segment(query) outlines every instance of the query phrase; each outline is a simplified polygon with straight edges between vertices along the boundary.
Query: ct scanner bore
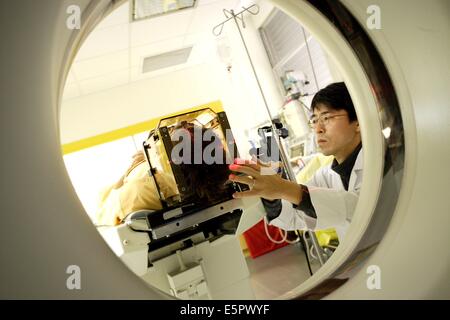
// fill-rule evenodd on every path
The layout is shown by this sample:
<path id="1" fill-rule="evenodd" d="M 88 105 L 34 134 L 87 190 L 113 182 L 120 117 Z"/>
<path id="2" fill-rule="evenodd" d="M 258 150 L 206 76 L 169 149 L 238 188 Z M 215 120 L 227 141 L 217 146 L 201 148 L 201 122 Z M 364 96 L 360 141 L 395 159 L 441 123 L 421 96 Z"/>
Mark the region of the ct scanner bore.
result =
<path id="1" fill-rule="evenodd" d="M 449 218 L 449 170 L 445 165 L 450 159 L 448 147 L 444 141 L 450 133 L 448 100 L 448 29 L 450 6 L 447 1 L 394 1 L 382 0 L 342 1 L 343 6 L 333 1 L 286 1 L 276 0 L 275 4 L 295 17 L 302 18 L 302 22 L 332 52 L 350 85 L 352 96 L 377 110 L 376 124 L 370 125 L 371 110 L 358 110 L 370 129 L 391 127 L 391 135 L 383 146 L 381 132 L 365 130 L 364 143 L 373 142 L 375 175 L 380 173 L 375 161 L 385 154 L 384 173 L 376 206 L 367 225 L 363 225 L 346 244 L 349 250 L 342 250 L 340 268 L 319 273 L 284 298 L 449 298 L 450 252 L 447 247 Z M 128 270 L 107 247 L 86 216 L 72 188 L 63 164 L 59 146 L 58 111 L 64 74 L 85 29 L 74 32 L 66 28 L 67 6 L 77 4 L 82 10 L 86 24 L 93 23 L 112 5 L 109 1 L 68 1 L 44 0 L 39 2 L 40 10 L 35 10 L 36 2 L 31 1 L 2 1 L 0 5 L 1 31 L 5 50 L 1 51 L 2 71 L 1 75 L 2 145 L 2 200 L 0 298 L 56 298 L 71 299 L 112 298 L 161 299 L 166 297 L 148 287 Z M 368 5 L 379 5 L 382 13 L 382 28 L 376 31 L 365 29 Z M 382 273 L 382 290 L 369 290 L 366 284 L 367 275 L 365 266 L 378 265 Z M 69 290 L 66 285 L 68 276 L 67 267 L 78 264 L 81 271 L 81 290 Z M 373 95 L 369 90 L 367 83 L 372 84 Z M 321 34 L 320 28 L 331 34 Z M 325 21 L 334 21 L 335 27 Z"/>

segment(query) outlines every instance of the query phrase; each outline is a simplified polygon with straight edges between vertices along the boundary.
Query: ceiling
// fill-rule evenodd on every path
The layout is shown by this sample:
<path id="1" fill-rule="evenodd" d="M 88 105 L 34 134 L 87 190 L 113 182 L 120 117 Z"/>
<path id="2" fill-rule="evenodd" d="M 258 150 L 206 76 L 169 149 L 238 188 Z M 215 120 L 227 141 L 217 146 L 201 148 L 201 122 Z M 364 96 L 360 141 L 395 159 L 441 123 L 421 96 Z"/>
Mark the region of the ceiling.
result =
<path id="1" fill-rule="evenodd" d="M 129 18 L 129 3 L 127 2 L 115 10 L 100 23 L 88 37 L 78 53 L 69 73 L 64 91 L 63 100 L 67 100 L 109 89 L 130 84 L 130 83 L 206 62 L 216 54 L 215 37 L 212 33 L 213 27 L 224 20 L 223 9 L 239 8 L 243 5 L 249 5 L 249 1 L 237 0 L 198 0 L 195 8 L 182 10 L 165 15 L 130 23 Z M 185 64 L 170 67 L 145 74 L 141 73 L 143 58 L 179 49 L 193 45 L 192 53 Z"/>

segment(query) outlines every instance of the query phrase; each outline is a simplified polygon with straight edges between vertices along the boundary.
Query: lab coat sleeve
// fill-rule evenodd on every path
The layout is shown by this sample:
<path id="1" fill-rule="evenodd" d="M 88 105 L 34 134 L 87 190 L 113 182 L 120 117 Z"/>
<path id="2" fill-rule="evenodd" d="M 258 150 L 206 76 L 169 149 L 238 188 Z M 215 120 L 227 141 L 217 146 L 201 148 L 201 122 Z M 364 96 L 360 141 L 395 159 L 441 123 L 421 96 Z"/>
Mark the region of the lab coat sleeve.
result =
<path id="1" fill-rule="evenodd" d="M 270 224 L 281 228 L 285 230 L 302 230 L 306 229 L 311 230 L 319 230 L 331 228 L 344 225 L 351 221 L 352 216 L 358 200 L 358 194 L 355 192 L 348 192 L 344 190 L 333 189 L 330 181 L 325 170 L 319 170 L 310 181 L 305 184 L 308 188 L 311 201 L 317 217 L 316 219 L 309 216 L 302 211 L 294 208 L 292 203 L 282 200 L 282 209 L 278 217 L 270 221 Z"/>
<path id="2" fill-rule="evenodd" d="M 330 189 L 315 187 L 309 187 L 309 191 L 312 203 L 316 211 L 317 217 L 317 222 L 315 228 L 319 230 L 335 227 L 350 222 L 358 200 L 358 194 L 354 192 L 349 192 L 342 190 Z"/>
<path id="3" fill-rule="evenodd" d="M 285 230 L 321 230 L 344 225 L 350 222 L 358 200 L 357 193 L 338 190 L 314 187 L 308 187 L 310 193 L 311 201 L 315 209 L 317 215 L 316 219 L 309 216 L 302 211 L 294 208 L 290 202 L 282 200 L 282 206 L 281 211 L 278 217 L 270 221 L 269 225 L 273 225 Z"/>
<path id="4" fill-rule="evenodd" d="M 270 225 L 276 226 L 286 230 L 296 230 L 305 229 L 307 225 L 303 220 L 305 215 L 310 223 L 308 225 L 315 224 L 313 216 L 314 215 L 308 216 L 305 212 L 293 209 L 291 203 L 279 199 L 272 201 L 261 198 L 261 200 L 264 206 L 266 214 L 266 217 Z M 285 174 L 283 174 L 283 178 L 287 178 Z M 312 207 L 312 204 L 309 205 Z M 314 211 L 314 208 L 311 209 Z"/>
<path id="5" fill-rule="evenodd" d="M 281 200 L 280 203 L 281 208 L 280 208 L 278 217 L 274 219 L 270 220 L 270 225 L 273 225 L 285 230 L 314 230 L 316 226 L 317 219 L 309 216 L 303 211 L 293 207 L 293 204 L 285 200 Z M 309 191 L 311 186 L 324 186 L 322 182 L 326 181 L 322 178 L 320 170 L 306 183 Z M 311 199 L 312 204 L 314 204 Z"/>
<path id="6" fill-rule="evenodd" d="M 316 225 L 316 219 L 310 217 L 303 212 L 304 211 L 294 209 L 291 203 L 285 200 L 281 200 L 281 211 L 278 217 L 270 221 L 270 225 L 276 226 L 284 230 L 314 230 Z"/>
<path id="7" fill-rule="evenodd" d="M 320 230 L 347 225 L 352 220 L 353 214 L 357 204 L 359 196 L 359 187 L 354 188 L 353 191 L 346 191 L 345 189 L 336 187 L 336 183 L 333 184 L 333 178 L 330 174 L 329 167 L 323 168 L 316 173 L 311 180 L 306 183 L 309 193 L 311 201 L 317 215 L 316 230 Z M 360 182 L 356 184 L 359 186 Z"/>

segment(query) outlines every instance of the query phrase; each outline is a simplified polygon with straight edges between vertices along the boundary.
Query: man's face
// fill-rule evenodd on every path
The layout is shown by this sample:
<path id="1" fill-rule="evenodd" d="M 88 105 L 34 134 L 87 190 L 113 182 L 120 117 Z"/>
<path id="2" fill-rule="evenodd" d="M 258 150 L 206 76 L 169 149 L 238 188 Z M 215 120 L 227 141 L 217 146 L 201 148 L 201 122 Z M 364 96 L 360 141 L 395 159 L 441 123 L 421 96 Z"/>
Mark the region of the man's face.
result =
<path id="1" fill-rule="evenodd" d="M 360 142 L 360 131 L 358 121 L 350 122 L 346 110 L 334 110 L 323 104 L 319 103 L 314 109 L 314 113 L 311 119 L 320 120 L 316 123 L 316 127 L 313 129 L 316 135 L 316 140 L 321 152 L 325 155 L 334 155 L 339 163 L 346 159 L 349 154 L 353 151 Z"/>

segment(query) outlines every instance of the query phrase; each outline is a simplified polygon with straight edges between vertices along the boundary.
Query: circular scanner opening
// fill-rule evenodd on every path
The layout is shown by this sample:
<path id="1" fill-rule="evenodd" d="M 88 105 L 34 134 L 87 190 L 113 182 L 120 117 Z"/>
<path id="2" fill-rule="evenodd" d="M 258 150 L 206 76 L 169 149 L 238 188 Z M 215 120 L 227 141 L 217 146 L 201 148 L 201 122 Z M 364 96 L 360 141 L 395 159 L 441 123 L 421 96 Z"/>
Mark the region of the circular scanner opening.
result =
<path id="1" fill-rule="evenodd" d="M 333 291 L 350 278 L 351 271 L 363 262 L 368 253 L 372 252 L 382 237 L 394 210 L 399 191 L 394 182 L 402 179 L 404 145 L 401 117 L 397 99 L 387 70 L 376 48 L 361 26 L 342 4 L 329 1 L 319 5 L 312 1 L 273 1 L 276 7 L 305 28 L 306 43 L 311 36 L 321 45 L 339 77 L 347 84 L 358 115 L 362 133 L 365 157 L 363 182 L 357 207 L 347 234 L 326 264 L 315 271 L 314 276 L 294 279 L 294 285 L 269 298 L 321 297 Z M 197 68 L 201 76 L 219 73 L 215 78 L 219 84 L 210 87 L 212 94 L 203 94 L 196 92 L 202 99 L 184 103 L 173 98 L 177 91 L 183 97 L 181 82 L 173 81 L 173 91 L 168 90 L 172 82 L 164 71 L 157 71 L 150 76 L 140 76 L 133 73 L 144 67 L 142 59 L 134 65 L 130 42 L 109 56 L 110 61 L 124 61 L 124 67 L 120 68 L 112 63 L 101 59 L 103 47 L 98 45 L 98 55 L 87 55 L 83 58 L 75 60 L 72 65 L 61 112 L 61 136 L 66 151 L 65 159 L 70 177 L 88 213 L 94 211 L 78 192 L 94 181 L 104 179 L 106 185 L 115 181 L 108 181 L 108 172 L 116 171 L 118 179 L 129 164 L 130 155 L 148 135 L 148 126 L 142 132 L 132 126 L 155 117 L 138 102 L 139 115 L 135 117 L 124 112 L 130 108 L 118 108 L 123 111 L 112 123 L 105 120 L 113 113 L 109 109 L 115 100 L 133 103 L 142 94 L 149 90 L 154 96 L 166 92 L 166 101 L 179 109 L 158 111 L 158 116 L 192 107 L 208 103 L 218 96 L 222 103 L 218 108 L 226 111 L 233 129 L 233 121 L 238 124 L 239 112 L 228 106 L 239 105 L 236 101 L 245 97 L 245 92 L 230 99 L 230 93 L 240 84 L 252 87 L 248 83 L 255 85 L 253 75 L 249 72 L 247 82 L 239 83 L 233 72 L 238 73 L 239 68 L 245 69 L 246 57 L 232 27 L 227 38 L 221 37 L 217 42 L 222 54 L 214 58 L 217 63 L 213 69 L 211 60 L 204 69 L 195 63 L 186 68 L 172 67 L 172 73 L 186 82 L 203 82 L 185 70 Z M 144 25 L 146 21 L 141 21 L 123 31 L 120 23 L 115 24 L 110 17 L 123 22 L 120 10 L 127 3 L 123 1 L 96 28 L 98 39 L 88 37 L 84 45 L 92 45 L 114 28 L 119 43 L 122 33 L 125 38 Z M 110 99 L 111 103 L 103 105 L 98 115 L 95 110 L 82 109 L 90 116 L 86 119 L 97 126 L 85 126 L 82 134 L 77 137 L 75 122 L 63 119 L 72 119 L 81 109 L 75 109 L 85 101 L 101 103 Z M 162 39 L 158 41 L 159 49 L 153 50 L 154 45 L 137 37 L 135 49 L 142 50 L 141 59 L 147 52 L 160 53 L 191 44 L 185 35 L 176 45 Z M 82 163 L 77 172 L 83 172 L 83 166 L 92 166 L 93 161 L 99 163 L 99 167 L 108 168 L 103 175 L 97 170 L 96 177 L 87 185 L 81 178 L 77 181 L 76 166 L 69 163 Z M 165 276 L 162 285 L 158 282 L 161 277 L 138 274 L 148 283 L 171 294 L 169 281 Z M 104 144 L 91 144 L 89 148 L 81 148 L 82 142 L 103 135 Z M 109 71 L 100 75 L 92 73 L 95 68 L 91 67 L 103 63 Z M 160 19 L 168 19 L 177 15 L 181 23 L 185 18 L 182 11 Z M 257 106 L 262 100 L 258 98 L 246 98 L 250 105 Z M 109 82 L 109 88 L 98 89 L 101 76 L 105 83 Z M 153 267 L 167 256 L 163 254 L 150 263 Z M 236 140 L 246 134 L 245 130 L 236 129 Z M 124 99 L 120 97 L 126 91 L 136 93 Z M 232 49 L 232 54 L 223 55 L 224 48 Z M 194 13 L 187 25 L 197 22 Z M 78 95 L 66 93 L 78 87 Z M 265 1 L 258 1 L 261 7 L 271 5 Z M 165 108 L 157 104 L 149 107 L 160 110 Z M 258 259 L 270 260 L 270 253 Z M 313 79 L 317 90 L 321 88 L 316 79 Z M 246 39 L 255 46 L 255 38 Z M 196 52 L 193 45 L 194 53 L 201 55 L 202 47 Z M 183 254 L 178 261 L 183 268 Z M 205 40 L 203 48 L 211 49 Z M 132 90 L 126 87 L 131 85 L 137 86 Z M 125 130 L 118 133 L 114 127 Z M 248 29 L 244 36 L 250 37 Z M 133 133 L 127 136 L 126 129 Z M 241 148 L 245 150 L 246 145 L 242 143 Z M 212 57 L 205 56 L 204 62 Z M 372 190 L 380 190 L 376 195 Z M 140 86 L 145 81 L 147 86 Z"/>

